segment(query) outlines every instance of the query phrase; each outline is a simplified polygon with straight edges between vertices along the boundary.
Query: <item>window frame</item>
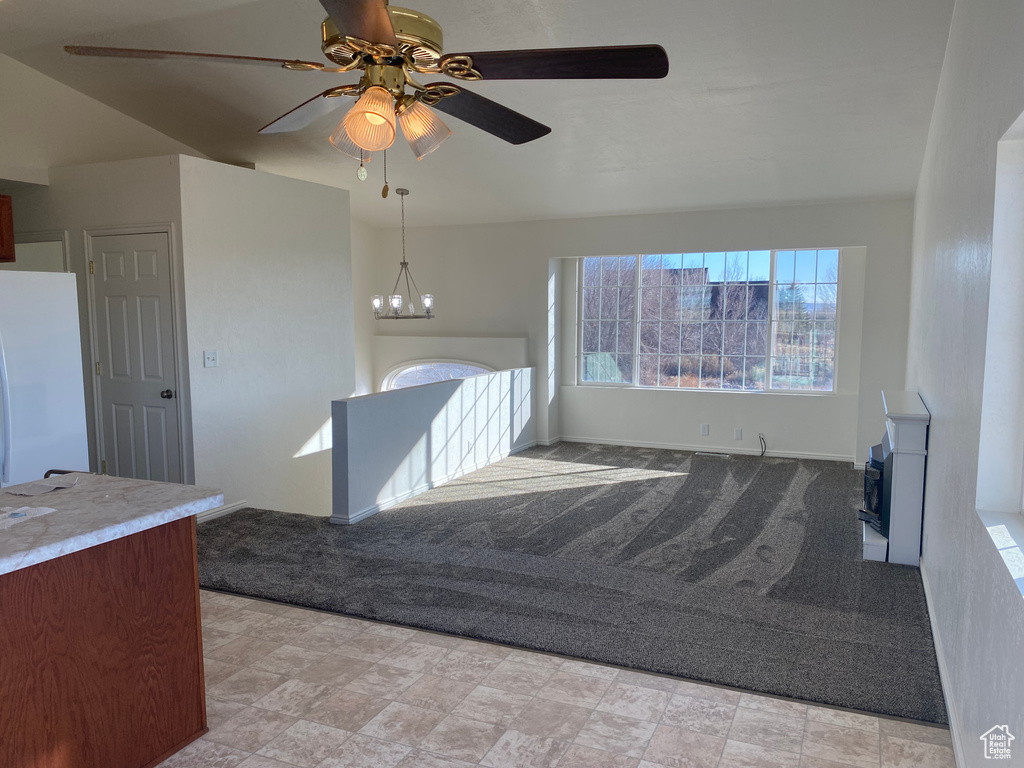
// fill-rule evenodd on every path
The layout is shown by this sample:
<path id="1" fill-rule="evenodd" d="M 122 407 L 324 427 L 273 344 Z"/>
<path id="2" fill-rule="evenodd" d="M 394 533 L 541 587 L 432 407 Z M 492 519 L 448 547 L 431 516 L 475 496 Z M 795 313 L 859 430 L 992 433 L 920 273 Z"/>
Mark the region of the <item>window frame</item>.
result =
<path id="1" fill-rule="evenodd" d="M 446 364 L 470 366 L 482 369 L 481 373 L 475 375 L 482 375 L 497 372 L 493 367 L 478 362 L 465 360 L 445 358 L 427 358 L 405 361 L 389 368 L 380 381 L 379 392 L 397 391 L 390 388 L 393 379 L 406 370 L 424 365 L 437 364 Z"/>
<path id="2" fill-rule="evenodd" d="M 767 341 L 765 359 L 765 386 L 764 390 L 740 389 L 708 389 L 688 387 L 643 386 L 635 383 L 639 370 L 642 285 L 642 260 L 644 255 L 665 255 L 661 254 L 619 254 L 615 256 L 579 257 L 577 266 L 576 329 L 576 380 L 578 386 L 625 389 L 696 392 L 809 396 L 816 397 L 831 397 L 839 394 L 839 346 L 840 342 L 843 248 L 832 246 L 816 247 L 782 248 L 770 249 L 769 288 L 769 309 L 767 323 Z M 774 351 L 774 313 L 775 307 L 777 254 L 781 251 L 817 251 L 834 250 L 838 252 L 835 334 L 832 386 L 832 390 L 800 390 L 777 388 L 771 386 Z M 631 257 L 636 259 L 636 270 L 634 310 L 633 382 L 608 382 L 586 381 L 583 376 L 584 292 L 584 264 L 586 258 L 616 258 Z"/>

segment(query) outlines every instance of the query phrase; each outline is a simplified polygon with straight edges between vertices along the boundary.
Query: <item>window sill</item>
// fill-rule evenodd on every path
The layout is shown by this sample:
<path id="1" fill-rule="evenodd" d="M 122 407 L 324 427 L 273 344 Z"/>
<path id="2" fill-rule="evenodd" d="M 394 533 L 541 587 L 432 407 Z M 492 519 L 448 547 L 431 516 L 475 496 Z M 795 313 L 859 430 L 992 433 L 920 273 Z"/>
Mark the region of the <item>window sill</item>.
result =
<path id="1" fill-rule="evenodd" d="M 1020 592 L 1024 597 L 1024 514 L 983 511 L 979 510 L 978 513 L 999 553 L 1003 563 L 1014 580 Z"/>

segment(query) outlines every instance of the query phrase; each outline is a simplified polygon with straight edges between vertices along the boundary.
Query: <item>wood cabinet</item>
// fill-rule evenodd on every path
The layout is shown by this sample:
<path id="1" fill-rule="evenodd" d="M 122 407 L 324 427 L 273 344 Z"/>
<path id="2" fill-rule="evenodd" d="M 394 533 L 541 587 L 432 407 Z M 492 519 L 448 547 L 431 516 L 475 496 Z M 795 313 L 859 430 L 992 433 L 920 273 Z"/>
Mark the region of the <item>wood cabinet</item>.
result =
<path id="1" fill-rule="evenodd" d="M 0 576 L 0 766 L 31 768 L 143 768 L 157 764 L 206 731 L 206 721 L 194 518 L 188 517 Z"/>
<path id="2" fill-rule="evenodd" d="M 12 200 L 10 196 L 0 195 L 0 262 L 12 262 L 15 260 L 14 246 L 14 234 L 13 221 Z"/>

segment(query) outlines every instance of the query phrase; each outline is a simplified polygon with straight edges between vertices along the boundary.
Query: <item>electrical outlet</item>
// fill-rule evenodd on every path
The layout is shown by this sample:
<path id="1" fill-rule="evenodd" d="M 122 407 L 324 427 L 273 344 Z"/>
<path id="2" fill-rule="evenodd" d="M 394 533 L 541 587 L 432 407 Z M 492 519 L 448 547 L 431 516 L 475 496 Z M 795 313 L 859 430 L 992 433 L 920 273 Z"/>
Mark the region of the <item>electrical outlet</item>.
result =
<path id="1" fill-rule="evenodd" d="M 204 367 L 208 368 L 213 367 L 218 367 L 218 354 L 217 350 L 204 350 Z"/>
<path id="2" fill-rule="evenodd" d="M 701 432 L 701 436 L 709 436 L 710 432 L 710 424 L 701 424 L 700 427 Z"/>
<path id="3" fill-rule="evenodd" d="M 742 429 L 734 429 L 734 439 L 737 440 L 742 440 L 743 438 L 743 433 Z"/>

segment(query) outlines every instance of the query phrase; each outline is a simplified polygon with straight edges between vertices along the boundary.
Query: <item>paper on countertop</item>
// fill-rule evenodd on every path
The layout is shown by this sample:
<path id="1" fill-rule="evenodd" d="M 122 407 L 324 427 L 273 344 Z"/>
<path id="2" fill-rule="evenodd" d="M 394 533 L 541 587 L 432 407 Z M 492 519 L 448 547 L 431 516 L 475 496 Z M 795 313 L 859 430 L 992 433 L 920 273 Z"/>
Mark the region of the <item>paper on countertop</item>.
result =
<path id="1" fill-rule="evenodd" d="M 57 510 L 45 507 L 22 507 L 18 508 L 6 507 L 0 508 L 0 530 L 4 530 L 10 528 L 20 522 L 47 514 Z"/>
<path id="2" fill-rule="evenodd" d="M 77 484 L 78 480 L 77 474 L 73 474 L 55 475 L 47 479 L 32 482 L 24 485 L 17 490 L 5 489 L 5 492 L 12 495 L 25 496 L 37 496 L 57 490 L 73 487 Z"/>

